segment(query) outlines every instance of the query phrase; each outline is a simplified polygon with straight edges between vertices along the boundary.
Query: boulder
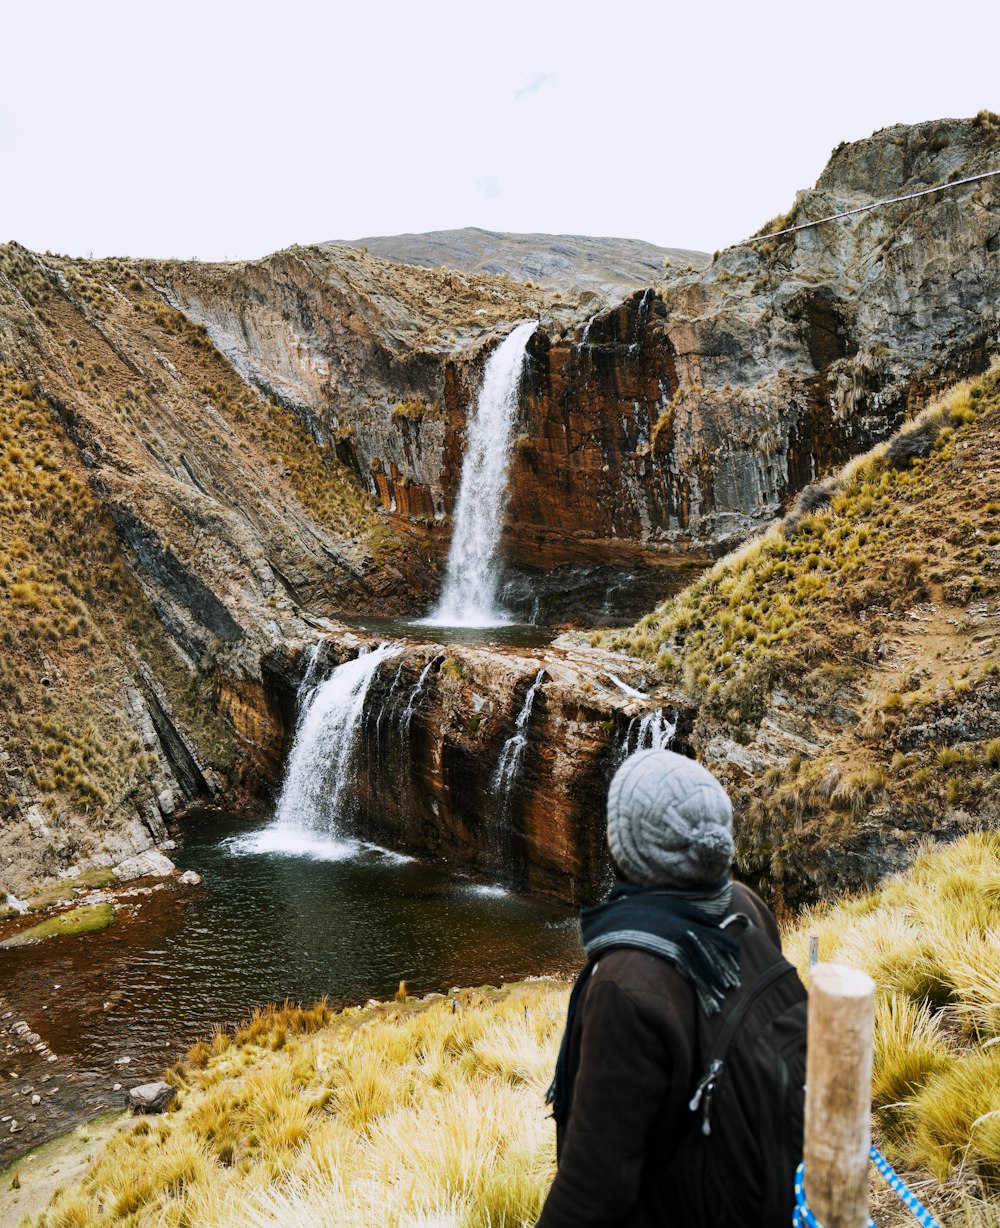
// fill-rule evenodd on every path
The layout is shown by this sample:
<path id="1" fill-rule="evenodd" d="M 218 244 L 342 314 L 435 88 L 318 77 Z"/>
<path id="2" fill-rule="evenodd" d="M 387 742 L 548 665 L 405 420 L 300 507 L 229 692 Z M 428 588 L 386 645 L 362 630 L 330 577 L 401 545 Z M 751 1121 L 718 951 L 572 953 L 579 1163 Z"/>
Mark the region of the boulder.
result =
<path id="1" fill-rule="evenodd" d="M 165 876 L 171 874 L 176 869 L 172 861 L 162 853 L 155 849 L 151 849 L 120 862 L 113 870 L 119 879 L 125 880 L 149 876 Z"/>
<path id="2" fill-rule="evenodd" d="M 202 876 L 193 870 L 189 870 L 182 873 L 179 877 L 178 882 L 183 885 L 200 885 L 203 881 Z"/>
<path id="3" fill-rule="evenodd" d="M 176 1095 L 176 1089 L 166 1082 L 156 1081 L 134 1087 L 128 1092 L 128 1102 L 130 1110 L 134 1113 L 162 1113 L 167 1107 Z"/>

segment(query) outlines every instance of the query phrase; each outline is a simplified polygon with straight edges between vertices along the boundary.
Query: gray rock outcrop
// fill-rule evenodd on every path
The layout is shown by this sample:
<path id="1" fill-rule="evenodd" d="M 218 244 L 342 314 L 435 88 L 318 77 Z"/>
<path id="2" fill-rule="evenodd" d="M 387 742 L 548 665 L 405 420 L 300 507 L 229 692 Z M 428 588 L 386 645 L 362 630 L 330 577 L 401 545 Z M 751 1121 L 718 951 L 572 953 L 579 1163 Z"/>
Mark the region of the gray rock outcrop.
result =
<path id="1" fill-rule="evenodd" d="M 164 1112 L 176 1095 L 176 1089 L 166 1082 L 156 1081 L 137 1086 L 130 1089 L 128 1093 L 128 1106 L 133 1113 L 150 1114 L 158 1114 Z"/>

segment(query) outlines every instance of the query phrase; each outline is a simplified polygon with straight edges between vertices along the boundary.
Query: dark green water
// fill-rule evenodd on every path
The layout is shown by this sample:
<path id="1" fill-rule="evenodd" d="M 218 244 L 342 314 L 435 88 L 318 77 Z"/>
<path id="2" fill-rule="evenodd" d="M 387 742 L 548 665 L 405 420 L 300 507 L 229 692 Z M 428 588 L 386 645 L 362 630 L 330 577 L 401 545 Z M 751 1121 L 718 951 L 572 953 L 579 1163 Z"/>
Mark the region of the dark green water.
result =
<path id="1" fill-rule="evenodd" d="M 548 627 L 517 623 L 463 627 L 437 625 L 420 621 L 393 619 L 371 619 L 357 620 L 343 619 L 345 623 L 387 640 L 402 640 L 425 643 L 481 645 L 533 649 L 547 646 L 559 632 Z"/>
<path id="2" fill-rule="evenodd" d="M 16 1019 L 25 1019 L 60 1058 L 52 1065 L 33 1058 L 18 1058 L 19 1081 L 0 1086 L 0 1114 L 25 1115 L 23 1102 L 9 1100 L 14 1088 L 32 1086 L 45 1093 L 34 1123 L 12 1139 L 0 1137 L 0 1163 L 93 1113 L 121 1102 L 111 1089 L 117 1081 L 128 1087 L 155 1077 L 197 1039 L 210 1036 L 215 1025 L 237 1023 L 255 1006 L 286 999 L 307 1003 L 327 994 L 335 1005 L 354 1005 L 393 994 L 402 978 L 413 993 L 520 978 L 532 974 L 571 973 L 581 960 L 575 914 L 369 848 L 322 837 L 288 855 L 274 850 L 267 826 L 250 827 L 237 819 L 213 817 L 191 822 L 177 864 L 203 874 L 203 885 L 136 898 L 142 909 L 100 934 L 0 952 L 0 998 Z"/>

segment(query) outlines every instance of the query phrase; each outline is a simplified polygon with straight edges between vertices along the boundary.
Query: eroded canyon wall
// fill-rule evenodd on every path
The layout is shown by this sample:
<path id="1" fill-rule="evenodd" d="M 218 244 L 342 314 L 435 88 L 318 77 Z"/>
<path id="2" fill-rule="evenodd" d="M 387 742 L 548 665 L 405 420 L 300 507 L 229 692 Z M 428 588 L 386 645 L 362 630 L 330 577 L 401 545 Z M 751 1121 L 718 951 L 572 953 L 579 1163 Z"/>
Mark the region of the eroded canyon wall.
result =
<path id="1" fill-rule="evenodd" d="M 244 267 L 160 266 L 155 273 L 173 302 L 199 323 L 247 380 L 295 408 L 355 471 L 388 512 L 443 541 L 458 488 L 464 429 L 487 350 L 521 318 L 542 320 L 530 348 L 515 450 L 506 547 L 510 560 L 546 569 L 566 562 L 700 560 L 723 551 L 777 515 L 801 487 L 892 432 L 909 412 L 955 377 L 982 369 L 997 328 L 1000 261 L 997 179 L 984 179 L 782 236 L 758 238 L 717 253 L 708 269 L 666 270 L 661 281 L 611 307 L 567 301 L 507 279 L 389 264 L 363 251 L 330 245 L 296 249 Z M 792 225 L 995 170 L 1000 142 L 991 118 L 895 127 L 836 150 L 815 188 L 801 193 L 782 224 Z"/>
<path id="2" fill-rule="evenodd" d="M 541 580 L 561 565 L 696 567 L 767 523 L 802 486 L 889 433 L 936 388 L 987 363 L 996 347 L 1000 282 L 999 180 L 957 181 L 998 168 L 1000 131 L 993 117 L 889 129 L 837 151 L 814 190 L 800 194 L 784 226 L 951 181 L 945 191 L 719 252 L 706 271 L 667 270 L 662 281 L 606 309 L 502 278 L 392 265 L 362 250 L 312 246 L 237 265 L 134 261 L 79 261 L 0 248 L 0 351 L 4 501 L 0 506 L 0 596 L 6 637 L 0 685 L 7 705 L 0 741 L 0 848 L 25 881 L 160 840 L 173 810 L 200 795 L 236 802 L 274 787 L 293 719 L 273 654 L 344 614 L 423 613 L 434 596 L 460 475 L 466 424 L 487 352 L 521 319 L 540 319 L 524 374 L 504 550 Z M 535 745 L 555 786 L 540 781 L 522 819 L 526 882 L 552 885 L 567 858 L 576 882 L 591 876 L 597 749 L 573 731 L 569 681 L 559 720 Z M 469 819 L 487 793 L 487 763 L 460 710 L 446 705 L 424 739 L 412 817 L 428 849 L 438 827 L 458 849 L 479 850 Z M 531 670 L 501 682 L 507 727 Z M 77 724 L 103 749 L 100 763 L 86 759 Z M 438 743 L 454 769 L 433 766 Z M 540 699 L 540 721 L 556 701 Z"/>
<path id="3" fill-rule="evenodd" d="M 638 694 L 649 678 L 642 667 L 619 656 L 581 645 L 553 644 L 532 649 L 410 642 L 382 662 L 370 682 L 349 757 L 319 766 L 330 778 L 319 782 L 319 797 L 339 796 L 342 813 L 323 815 L 330 828 L 457 868 L 467 868 L 495 882 L 576 903 L 592 901 L 609 880 L 610 868 L 604 832 L 604 810 L 610 777 L 627 752 L 672 733 L 676 747 L 687 749 L 694 716 L 690 706 L 669 696 L 651 700 Z M 309 668 L 310 688 L 331 677 L 338 666 L 375 647 L 376 641 L 344 633 L 322 639 L 316 657 L 309 643 L 287 643 L 268 665 L 277 683 L 270 700 L 292 709 L 295 684 Z M 274 723 L 265 722 L 263 750 Z M 284 721 L 290 738 L 294 721 Z"/>

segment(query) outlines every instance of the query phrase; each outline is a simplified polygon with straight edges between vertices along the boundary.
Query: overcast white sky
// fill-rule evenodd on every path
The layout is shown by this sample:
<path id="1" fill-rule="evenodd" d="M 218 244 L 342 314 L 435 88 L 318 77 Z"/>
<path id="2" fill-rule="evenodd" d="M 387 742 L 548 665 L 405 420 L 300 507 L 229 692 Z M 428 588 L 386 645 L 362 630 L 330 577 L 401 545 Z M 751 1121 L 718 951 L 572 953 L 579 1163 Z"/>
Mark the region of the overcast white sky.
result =
<path id="1" fill-rule="evenodd" d="M 834 145 L 887 125 L 1000 109 L 1000 83 L 995 64 L 1000 8 L 994 3 L 850 0 L 743 3 L 660 0 L 448 0 L 344 2 L 340 0 L 176 0 L 155 4 L 137 0 L 0 0 L 0 240 L 72 254 L 245 258 L 301 242 L 477 225 L 488 229 L 614 235 L 711 250 L 736 242 L 792 203 L 796 189 L 813 184 Z"/>

